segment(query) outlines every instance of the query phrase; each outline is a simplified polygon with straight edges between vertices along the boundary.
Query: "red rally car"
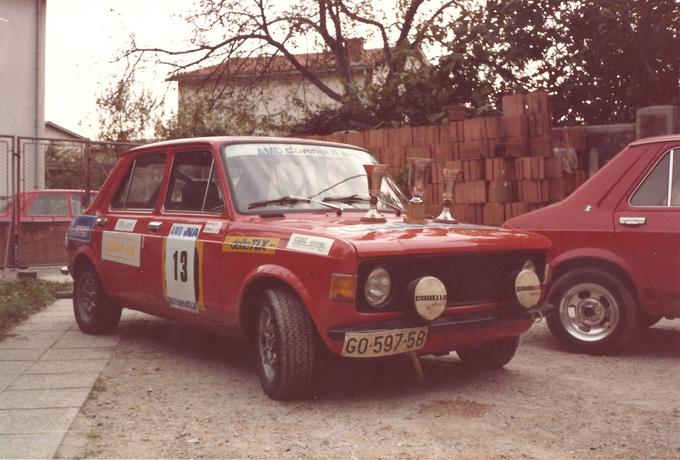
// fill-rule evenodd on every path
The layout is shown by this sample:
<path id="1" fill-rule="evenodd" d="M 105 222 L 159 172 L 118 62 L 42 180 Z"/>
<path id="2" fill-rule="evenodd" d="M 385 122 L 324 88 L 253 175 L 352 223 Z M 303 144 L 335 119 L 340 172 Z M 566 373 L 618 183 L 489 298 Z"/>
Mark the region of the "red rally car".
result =
<path id="1" fill-rule="evenodd" d="M 553 244 L 551 251 L 552 282 L 547 301 L 556 307 L 547 318 L 551 332 L 572 350 L 594 354 L 614 353 L 635 339 L 638 328 L 652 326 L 663 317 L 680 318 L 680 134 L 639 140 L 630 144 L 565 200 L 550 206 L 508 220 L 503 226 L 513 229 L 523 229 L 538 232 L 550 238 Z"/>
<path id="2" fill-rule="evenodd" d="M 347 358 L 370 358 L 404 353 L 443 354 L 455 350 L 464 363 L 484 367 L 502 367 L 515 355 L 519 337 L 539 316 L 547 273 L 546 253 L 551 243 L 540 235 L 497 228 L 445 223 L 406 223 L 402 214 L 406 200 L 389 175 L 383 180 L 377 197 L 370 196 L 366 172 L 377 162 L 367 151 L 347 145 L 294 139 L 222 137 L 171 141 L 135 148 L 121 158 L 86 214 L 73 220 L 68 233 L 69 269 L 74 278 L 74 313 L 81 331 L 94 334 L 110 332 L 117 326 L 123 306 L 224 334 L 245 338 L 256 344 L 260 379 L 264 392 L 274 399 L 289 399 L 308 396 L 313 390 L 315 363 L 322 347 Z"/>

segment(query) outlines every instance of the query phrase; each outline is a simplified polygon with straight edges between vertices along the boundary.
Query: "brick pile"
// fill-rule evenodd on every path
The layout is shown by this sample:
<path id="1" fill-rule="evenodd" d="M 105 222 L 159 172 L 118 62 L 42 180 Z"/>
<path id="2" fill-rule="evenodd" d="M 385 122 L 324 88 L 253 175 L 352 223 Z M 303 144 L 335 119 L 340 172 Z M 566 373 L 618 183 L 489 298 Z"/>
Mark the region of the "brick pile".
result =
<path id="1" fill-rule="evenodd" d="M 585 147 L 585 132 L 584 128 L 553 129 L 547 92 L 540 91 L 532 93 L 507 95 L 502 98 L 502 115 L 465 119 L 465 109 L 459 106 L 449 106 L 449 123 L 442 125 L 369 130 L 361 132 L 338 133 L 316 138 L 360 146 L 372 152 L 381 162 L 388 165 L 392 174 L 396 176 L 403 172 L 409 157 L 433 158 L 432 176 L 424 198 L 428 205 L 428 214 L 434 216 L 440 212 L 443 187 L 441 167 L 450 167 L 463 170 L 455 189 L 453 211 L 459 221 L 478 224 L 497 225 L 512 217 L 563 199 L 587 178 L 586 171 L 565 167 L 563 156 L 556 156 L 554 152 L 563 153 L 569 148 L 573 149 L 580 165 L 584 165 Z"/>

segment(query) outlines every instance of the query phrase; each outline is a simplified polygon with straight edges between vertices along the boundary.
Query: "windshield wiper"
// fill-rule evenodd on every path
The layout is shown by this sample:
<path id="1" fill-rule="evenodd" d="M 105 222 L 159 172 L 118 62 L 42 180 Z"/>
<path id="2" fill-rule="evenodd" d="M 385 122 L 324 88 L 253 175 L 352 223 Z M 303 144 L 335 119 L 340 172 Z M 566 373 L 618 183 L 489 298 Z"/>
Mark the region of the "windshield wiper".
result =
<path id="1" fill-rule="evenodd" d="M 363 197 L 357 194 L 352 195 L 342 196 L 328 196 L 323 199 L 324 202 L 340 202 L 348 204 L 359 202 L 370 202 L 370 197 Z M 391 210 L 395 212 L 397 216 L 400 216 L 403 211 L 400 207 L 383 199 L 379 198 L 378 197 L 378 201 Z"/>
<path id="2" fill-rule="evenodd" d="M 325 202 L 310 198 L 297 196 L 284 196 L 276 199 L 266 200 L 253 202 L 248 205 L 248 209 L 253 209 L 267 206 L 271 204 L 290 204 L 291 206 L 300 203 L 317 203 L 332 209 L 335 210 L 337 215 L 341 215 L 343 210 L 342 207 Z"/>

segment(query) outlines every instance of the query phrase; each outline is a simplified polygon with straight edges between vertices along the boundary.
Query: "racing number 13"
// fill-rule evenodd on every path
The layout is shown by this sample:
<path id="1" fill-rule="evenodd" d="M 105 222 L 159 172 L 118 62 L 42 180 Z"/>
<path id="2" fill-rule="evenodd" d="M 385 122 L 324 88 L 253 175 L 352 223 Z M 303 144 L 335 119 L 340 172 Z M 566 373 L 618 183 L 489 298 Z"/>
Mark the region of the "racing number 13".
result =
<path id="1" fill-rule="evenodd" d="M 173 252 L 174 268 L 174 279 L 178 281 L 178 267 L 180 272 L 179 276 L 182 282 L 187 282 L 188 278 L 187 269 L 188 256 L 187 251 L 181 250 L 183 251 L 176 250 Z"/>

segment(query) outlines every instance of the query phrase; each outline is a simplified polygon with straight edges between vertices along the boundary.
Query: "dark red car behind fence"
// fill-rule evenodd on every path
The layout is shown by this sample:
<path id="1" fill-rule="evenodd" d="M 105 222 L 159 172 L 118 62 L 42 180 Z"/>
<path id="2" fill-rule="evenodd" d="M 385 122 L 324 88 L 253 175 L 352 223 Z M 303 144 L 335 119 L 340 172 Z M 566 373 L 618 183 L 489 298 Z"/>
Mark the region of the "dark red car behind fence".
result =
<path id="1" fill-rule="evenodd" d="M 66 260 L 64 237 L 70 220 L 87 206 L 121 154 L 131 148 L 131 144 L 95 142 L 84 139 L 63 139 L 20 137 L 0 134 L 0 263 L 4 267 L 18 268 L 27 266 L 64 264 Z"/>

